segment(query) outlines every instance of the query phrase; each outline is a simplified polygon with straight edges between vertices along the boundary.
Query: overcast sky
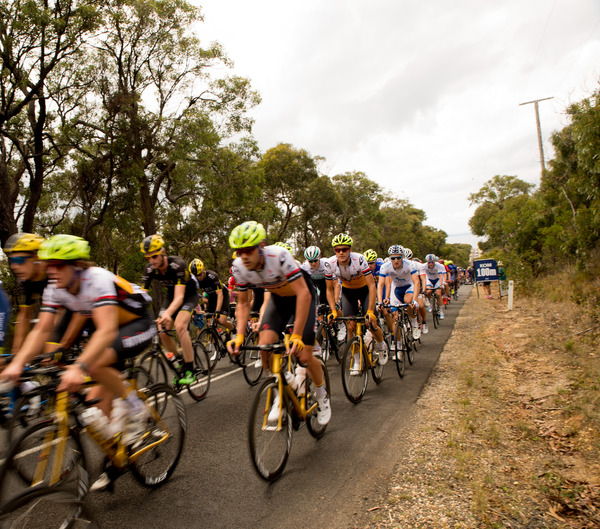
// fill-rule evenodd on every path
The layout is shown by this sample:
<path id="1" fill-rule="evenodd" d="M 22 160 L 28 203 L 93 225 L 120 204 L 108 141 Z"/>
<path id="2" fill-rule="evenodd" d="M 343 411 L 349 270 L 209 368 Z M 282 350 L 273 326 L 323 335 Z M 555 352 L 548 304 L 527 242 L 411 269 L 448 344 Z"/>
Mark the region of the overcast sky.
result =
<path id="1" fill-rule="evenodd" d="M 515 175 L 534 184 L 540 182 L 540 164 L 534 106 L 519 103 L 553 96 L 539 105 L 546 161 L 554 155 L 549 141 L 551 132 L 566 126 L 565 106 L 596 91 L 600 77 L 600 2 L 596 0 L 454 0 L 305 0 L 298 2 L 283 0 L 191 0 L 201 6 L 205 21 L 197 29 L 202 42 L 219 41 L 235 64 L 234 73 L 248 77 L 264 101 L 251 113 L 255 120 L 254 134 L 263 152 L 283 141 L 326 159 L 320 171 L 331 176 L 349 171 L 361 171 L 398 197 L 405 198 L 427 213 L 426 223 L 449 233 L 449 242 L 476 243 L 467 226 L 474 209 L 469 207 L 468 196 L 496 174 Z"/>

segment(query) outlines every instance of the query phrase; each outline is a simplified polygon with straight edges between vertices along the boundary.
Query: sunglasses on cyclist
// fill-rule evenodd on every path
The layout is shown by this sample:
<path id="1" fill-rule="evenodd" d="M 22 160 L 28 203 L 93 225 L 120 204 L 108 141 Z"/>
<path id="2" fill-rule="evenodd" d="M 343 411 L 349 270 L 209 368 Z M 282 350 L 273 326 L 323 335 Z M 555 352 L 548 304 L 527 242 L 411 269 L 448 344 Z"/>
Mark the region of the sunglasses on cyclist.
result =
<path id="1" fill-rule="evenodd" d="M 256 246 L 252 246 L 254 247 L 240 248 L 236 249 L 236 252 L 238 256 L 240 256 L 246 254 L 250 254 L 258 247 Z"/>
<path id="2" fill-rule="evenodd" d="M 349 247 L 345 247 L 341 248 L 342 247 L 338 247 L 334 248 L 335 253 L 343 253 L 349 251 L 350 249 Z"/>
<path id="3" fill-rule="evenodd" d="M 74 265 L 74 261 L 54 260 L 47 260 L 46 263 L 48 267 L 52 267 L 54 268 L 61 269 L 65 267 L 70 265 Z"/>
<path id="4" fill-rule="evenodd" d="M 394 256 L 396 257 L 390 257 L 390 260 L 394 261 L 398 260 L 402 260 L 402 257 L 398 256 Z"/>
<path id="5" fill-rule="evenodd" d="M 31 256 L 16 256 L 12 257 L 8 257 L 8 260 L 9 264 L 23 265 L 27 260 L 31 258 Z"/>
<path id="6" fill-rule="evenodd" d="M 315 259 L 311 260 L 308 260 L 309 263 L 315 263 L 319 262 L 319 259 Z"/>

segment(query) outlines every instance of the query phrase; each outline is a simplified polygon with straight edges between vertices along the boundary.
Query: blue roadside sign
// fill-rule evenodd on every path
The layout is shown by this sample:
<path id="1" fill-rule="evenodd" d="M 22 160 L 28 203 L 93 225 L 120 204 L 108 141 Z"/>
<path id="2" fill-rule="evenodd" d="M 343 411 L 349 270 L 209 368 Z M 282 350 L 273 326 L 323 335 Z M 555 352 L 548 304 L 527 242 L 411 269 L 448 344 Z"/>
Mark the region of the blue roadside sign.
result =
<path id="1" fill-rule="evenodd" d="M 476 281 L 480 283 L 486 281 L 498 281 L 497 262 L 493 259 L 482 259 L 480 260 L 474 260 L 473 264 L 475 271 L 475 275 Z"/>

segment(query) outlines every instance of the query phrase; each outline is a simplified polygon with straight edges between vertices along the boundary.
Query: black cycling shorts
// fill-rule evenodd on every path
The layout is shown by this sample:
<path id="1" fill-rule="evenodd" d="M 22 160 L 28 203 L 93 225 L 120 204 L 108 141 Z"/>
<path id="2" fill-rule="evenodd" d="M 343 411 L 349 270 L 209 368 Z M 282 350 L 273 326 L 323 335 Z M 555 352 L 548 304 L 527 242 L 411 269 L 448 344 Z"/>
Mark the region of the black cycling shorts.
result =
<path id="1" fill-rule="evenodd" d="M 268 303 L 262 319 L 260 330 L 273 330 L 282 338 L 287 324 L 291 321 L 295 314 L 296 304 L 296 296 L 292 296 L 284 297 L 272 294 Z M 313 288 L 311 290 L 311 303 L 309 309 L 305 326 L 302 333 L 302 340 L 306 346 L 313 346 L 315 341 L 316 325 L 316 296 Z"/>
<path id="2" fill-rule="evenodd" d="M 356 316 L 359 312 L 359 303 L 362 310 L 362 314 L 365 315 L 369 307 L 369 289 L 367 285 L 356 289 L 351 289 L 342 287 L 341 292 L 341 306 L 344 316 Z"/>

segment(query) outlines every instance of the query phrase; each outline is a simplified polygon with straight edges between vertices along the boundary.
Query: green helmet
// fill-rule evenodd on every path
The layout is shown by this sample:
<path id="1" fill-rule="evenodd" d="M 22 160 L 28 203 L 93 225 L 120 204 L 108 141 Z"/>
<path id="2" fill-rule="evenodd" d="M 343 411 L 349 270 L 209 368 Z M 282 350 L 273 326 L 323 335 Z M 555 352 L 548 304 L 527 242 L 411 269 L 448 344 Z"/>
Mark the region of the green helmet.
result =
<path id="1" fill-rule="evenodd" d="M 140 251 L 145 254 L 153 253 L 163 248 L 165 244 L 163 239 L 160 234 L 155 234 L 145 238 L 140 244 Z"/>
<path id="2" fill-rule="evenodd" d="M 266 237 L 266 232 L 262 224 L 252 221 L 247 221 L 235 227 L 230 234 L 229 241 L 230 246 L 235 249 L 251 247 L 259 245 Z"/>
<path id="3" fill-rule="evenodd" d="M 369 264 L 376 261 L 378 256 L 376 252 L 371 249 L 369 249 L 364 252 L 364 256 Z"/>
<path id="4" fill-rule="evenodd" d="M 348 235 L 343 233 L 341 233 L 337 235 L 332 239 L 332 247 L 341 246 L 341 245 L 352 246 L 353 242 L 352 238 Z"/>
<path id="5" fill-rule="evenodd" d="M 17 233 L 10 236 L 7 241 L 3 250 L 6 254 L 14 252 L 31 252 L 29 253 L 37 252 L 44 241 L 44 238 L 38 235 L 29 233 Z"/>
<path id="6" fill-rule="evenodd" d="M 288 244 L 284 242 L 277 242 L 273 245 L 278 246 L 284 248 L 290 252 L 290 254 L 293 250 L 292 247 Z"/>
<path id="7" fill-rule="evenodd" d="M 41 260 L 56 260 L 73 261 L 83 259 L 89 259 L 90 255 L 90 250 L 89 243 L 83 238 L 71 235 L 63 234 L 57 234 L 42 243 L 39 249 L 38 255 Z"/>

